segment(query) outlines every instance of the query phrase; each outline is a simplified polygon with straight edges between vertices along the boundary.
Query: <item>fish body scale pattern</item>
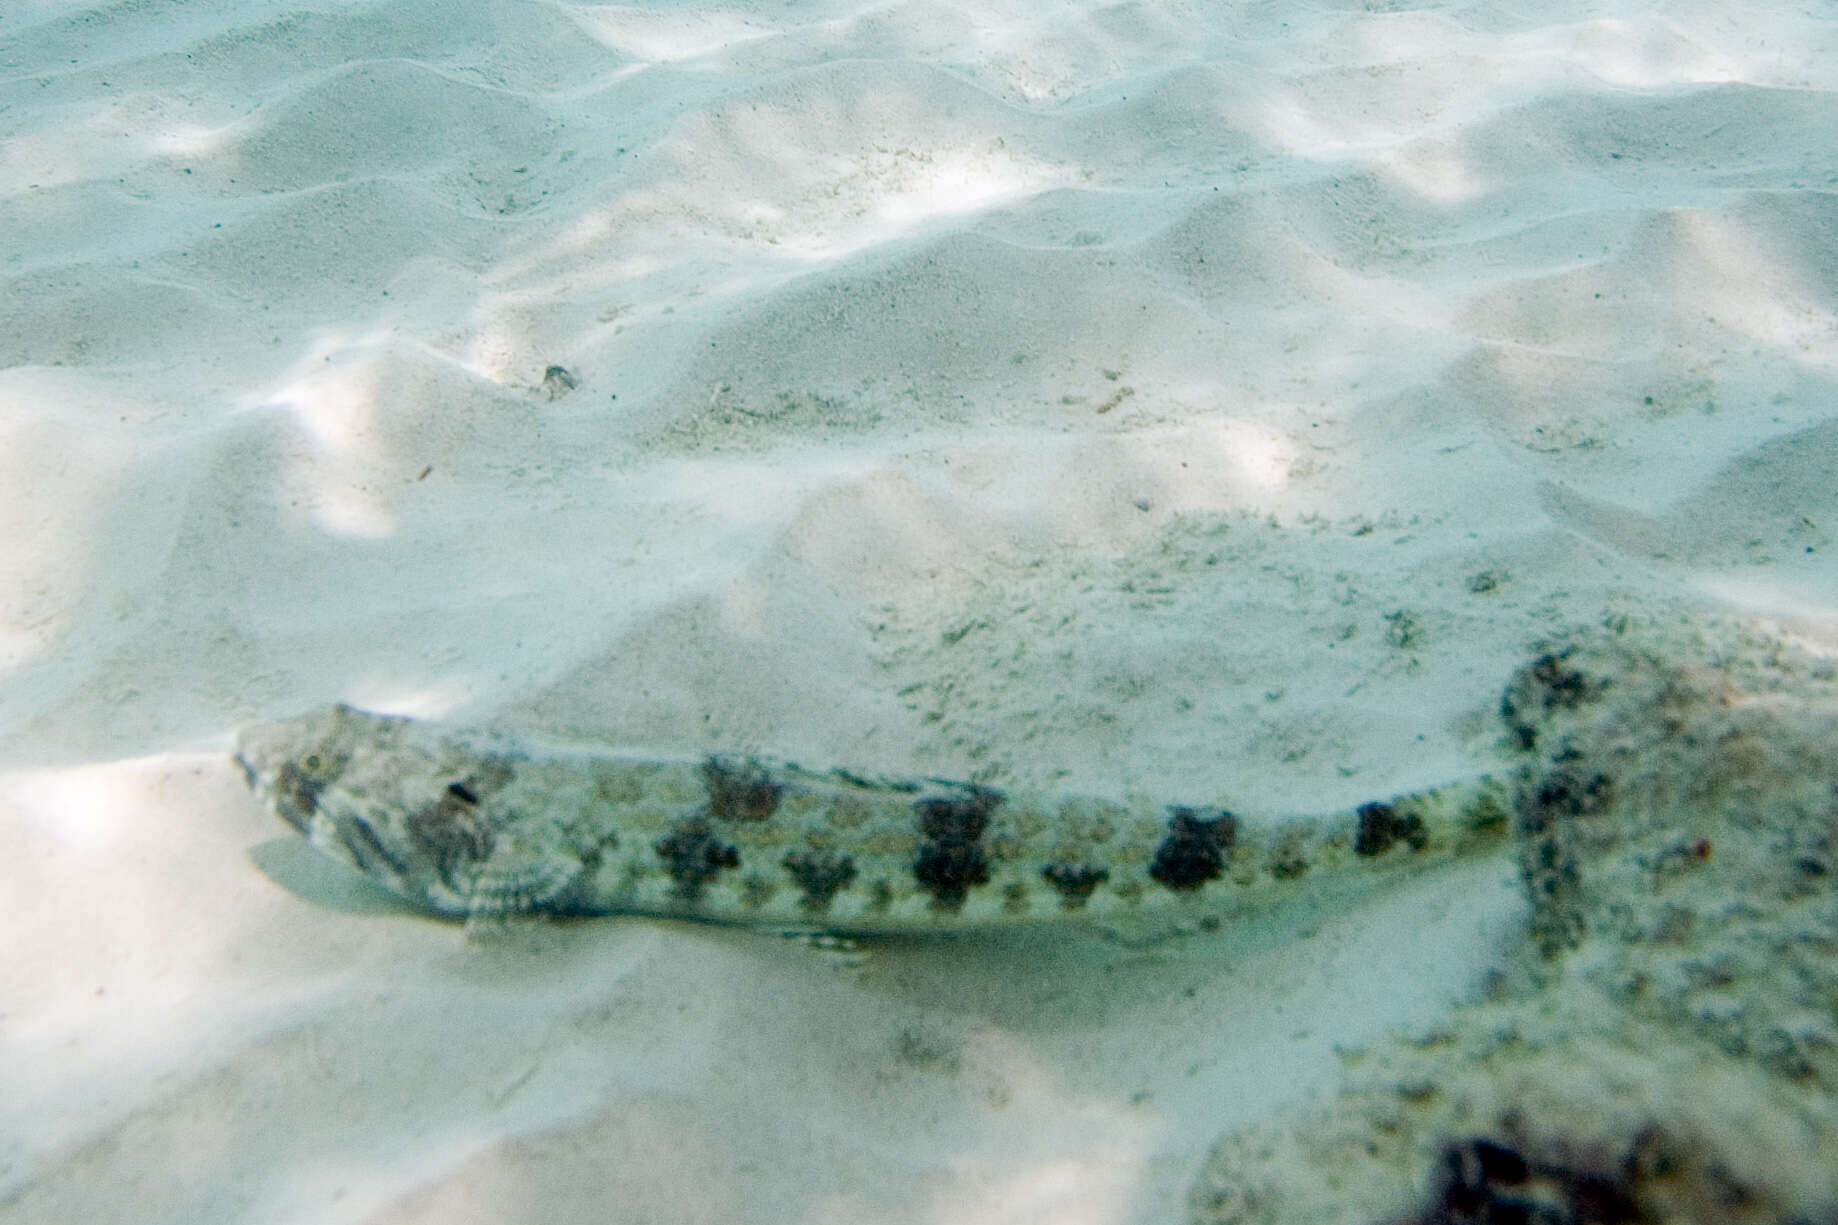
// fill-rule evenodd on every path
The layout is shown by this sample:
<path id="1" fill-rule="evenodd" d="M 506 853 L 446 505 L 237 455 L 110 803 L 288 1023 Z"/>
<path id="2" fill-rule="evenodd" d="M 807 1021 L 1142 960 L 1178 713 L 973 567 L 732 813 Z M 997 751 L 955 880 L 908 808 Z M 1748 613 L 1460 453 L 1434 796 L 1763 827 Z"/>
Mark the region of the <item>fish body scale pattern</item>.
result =
<path id="1" fill-rule="evenodd" d="M 760 757 L 716 755 L 692 761 L 643 757 L 592 744 L 546 744 L 336 706 L 300 718 L 248 728 L 238 737 L 236 759 L 272 809 L 316 846 L 437 916 L 469 920 L 515 916 L 640 914 L 851 933 L 892 933 L 1066 921 L 1108 922 L 1277 895 L 1303 881 L 1443 858 L 1500 844 L 1510 832 L 1511 788 L 1487 776 L 1306 821 L 1256 822 L 1220 807 L 1010 792 L 968 783 L 820 770 Z"/>

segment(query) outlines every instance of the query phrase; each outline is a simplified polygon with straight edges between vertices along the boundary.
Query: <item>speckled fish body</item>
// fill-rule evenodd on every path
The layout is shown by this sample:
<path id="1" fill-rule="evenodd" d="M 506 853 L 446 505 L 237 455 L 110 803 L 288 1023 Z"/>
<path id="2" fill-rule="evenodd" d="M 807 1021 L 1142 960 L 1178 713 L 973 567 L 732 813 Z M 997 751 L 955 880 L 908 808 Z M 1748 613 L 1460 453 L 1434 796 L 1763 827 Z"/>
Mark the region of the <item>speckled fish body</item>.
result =
<path id="1" fill-rule="evenodd" d="M 1121 923 L 1167 911 L 1201 911 L 1286 892 L 1305 879 L 1362 874 L 1496 846 L 1510 830 L 1510 787 L 1485 777 L 1310 820 L 1257 823 L 1216 807 L 1021 794 L 965 783 L 812 770 L 764 758 L 721 755 L 677 761 L 634 756 L 594 745 L 543 744 L 336 706 L 297 719 L 251 727 L 240 734 L 235 753 L 252 786 L 309 842 L 435 915 L 473 921 L 520 915 L 653 915 L 847 933 L 897 933 L 1073 920 Z"/>

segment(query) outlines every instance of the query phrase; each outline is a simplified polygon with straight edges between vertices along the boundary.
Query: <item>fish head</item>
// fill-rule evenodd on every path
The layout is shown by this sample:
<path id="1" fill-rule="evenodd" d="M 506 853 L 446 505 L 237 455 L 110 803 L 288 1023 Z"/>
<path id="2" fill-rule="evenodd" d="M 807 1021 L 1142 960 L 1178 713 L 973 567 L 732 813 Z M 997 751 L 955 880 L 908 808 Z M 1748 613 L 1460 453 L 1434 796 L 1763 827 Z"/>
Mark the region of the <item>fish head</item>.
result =
<path id="1" fill-rule="evenodd" d="M 293 719 L 250 726 L 238 734 L 233 754 L 253 790 L 287 823 L 321 852 L 365 874 L 400 895 L 422 905 L 430 904 L 430 873 L 400 797 L 401 779 L 390 767 L 390 744 L 401 736 L 410 721 L 336 705 Z"/>

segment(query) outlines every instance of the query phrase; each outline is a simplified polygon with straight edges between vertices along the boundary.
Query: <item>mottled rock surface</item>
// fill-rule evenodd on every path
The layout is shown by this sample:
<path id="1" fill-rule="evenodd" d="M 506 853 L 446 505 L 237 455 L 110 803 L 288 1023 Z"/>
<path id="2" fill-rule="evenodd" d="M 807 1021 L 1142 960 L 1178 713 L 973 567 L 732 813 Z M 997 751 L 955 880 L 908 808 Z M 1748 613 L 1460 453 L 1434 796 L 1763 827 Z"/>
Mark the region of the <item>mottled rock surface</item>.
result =
<path id="1" fill-rule="evenodd" d="M 1191 1192 L 1192 1219 L 1209 1225 L 1312 1222 L 1766 1222 L 1838 1221 L 1838 671 L 1820 652 L 1752 623 L 1619 620 L 1552 644 L 1514 677 L 1501 706 L 1508 737 L 1527 757 L 1516 795 L 1516 834 L 1532 915 L 1518 960 L 1500 967 L 1487 1002 L 1456 1011 L 1437 1029 L 1348 1055 L 1339 1094 L 1297 1113 L 1221 1139 Z"/>

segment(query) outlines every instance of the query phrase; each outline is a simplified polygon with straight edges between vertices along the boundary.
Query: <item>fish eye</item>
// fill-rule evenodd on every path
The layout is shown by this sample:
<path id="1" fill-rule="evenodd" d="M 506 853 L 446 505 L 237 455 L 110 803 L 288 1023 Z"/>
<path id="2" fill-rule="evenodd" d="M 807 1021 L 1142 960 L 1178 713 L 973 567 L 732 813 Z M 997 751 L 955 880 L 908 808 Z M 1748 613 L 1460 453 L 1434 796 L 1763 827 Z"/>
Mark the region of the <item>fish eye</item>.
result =
<path id="1" fill-rule="evenodd" d="M 318 752 L 310 752 L 301 757 L 299 764 L 300 771 L 310 778 L 317 778 L 322 776 L 327 772 L 328 764 L 326 757 Z"/>

